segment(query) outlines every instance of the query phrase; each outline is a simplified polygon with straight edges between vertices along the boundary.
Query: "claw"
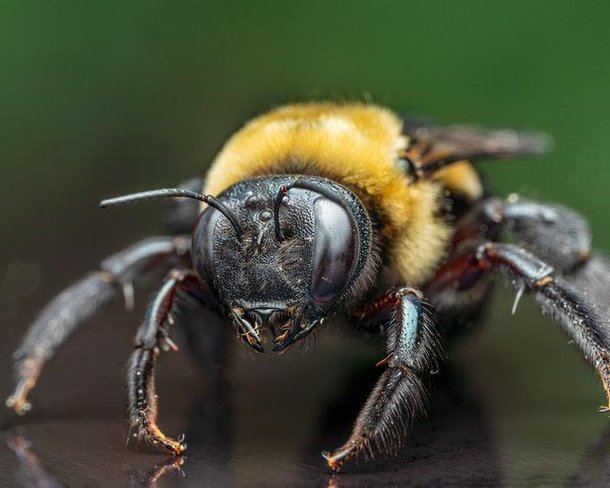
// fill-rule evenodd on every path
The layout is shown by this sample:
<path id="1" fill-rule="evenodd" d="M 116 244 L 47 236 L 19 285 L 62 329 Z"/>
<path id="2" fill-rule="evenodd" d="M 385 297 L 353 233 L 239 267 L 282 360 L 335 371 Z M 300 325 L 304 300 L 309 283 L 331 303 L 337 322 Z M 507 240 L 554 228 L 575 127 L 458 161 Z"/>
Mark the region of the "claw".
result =
<path id="1" fill-rule="evenodd" d="M 323 451 L 321 454 L 326 461 L 329 468 L 335 472 L 339 471 L 345 462 L 352 458 L 356 453 L 356 447 L 354 443 L 348 446 L 344 446 L 332 452 L 328 451 Z"/>
<path id="2" fill-rule="evenodd" d="M 24 415 L 31 410 L 32 406 L 27 397 L 30 391 L 34 386 L 36 382 L 36 376 L 31 375 L 20 380 L 17 385 L 12 395 L 7 398 L 5 405 L 19 415 Z"/>
<path id="3" fill-rule="evenodd" d="M 161 433 L 161 437 L 157 439 L 162 445 L 173 453 L 177 457 L 181 457 L 187 449 L 187 445 L 184 441 L 184 436 L 180 436 L 183 438 L 176 441 L 172 440 L 171 438 L 167 437 Z"/>
<path id="4" fill-rule="evenodd" d="M 322 451 L 321 454 L 322 456 L 326 461 L 329 468 L 336 472 L 340 469 L 341 465 L 332 455 L 333 454 L 329 451 Z"/>
<path id="5" fill-rule="evenodd" d="M 179 457 L 174 457 L 161 463 L 155 465 L 147 475 L 143 486 L 157 486 L 157 482 L 168 473 L 172 471 L 177 471 L 183 479 L 185 476 L 182 466 L 184 463 L 184 456 Z"/>
<path id="6" fill-rule="evenodd" d="M 29 411 L 30 411 L 32 407 L 31 403 L 23 398 L 16 397 L 15 395 L 10 395 L 7 399 L 5 403 L 6 406 L 14 411 L 18 415 L 25 415 Z"/>

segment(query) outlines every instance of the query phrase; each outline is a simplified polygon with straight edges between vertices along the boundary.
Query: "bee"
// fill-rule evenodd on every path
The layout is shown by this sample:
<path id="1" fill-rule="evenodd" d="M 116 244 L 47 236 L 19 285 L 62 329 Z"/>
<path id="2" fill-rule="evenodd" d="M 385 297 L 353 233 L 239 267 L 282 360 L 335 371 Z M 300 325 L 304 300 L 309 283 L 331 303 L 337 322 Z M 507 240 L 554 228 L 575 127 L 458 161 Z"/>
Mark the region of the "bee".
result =
<path id="1" fill-rule="evenodd" d="M 603 256 L 591 252 L 591 234 L 584 218 L 561 205 L 539 203 L 513 196 L 504 199 L 488 196 L 475 163 L 482 160 L 541 153 L 550 147 L 546 135 L 460 126 L 442 127 L 402 118 L 388 109 L 370 104 L 317 102 L 282 106 L 251 120 L 228 140 L 205 176 L 181 186 L 126 195 L 101 201 L 103 208 L 162 198 L 175 198 L 165 216 L 169 236 L 146 239 L 104 260 L 99 270 L 91 273 L 53 299 L 36 319 L 15 354 L 16 387 L 6 404 L 20 414 L 31 408 L 27 399 L 45 364 L 73 331 L 121 291 L 129 307 L 133 300 L 133 283 L 154 269 L 163 268 L 168 276 L 153 298 L 137 331 L 127 373 L 129 421 L 136 434 L 181 456 L 186 448 L 183 436 L 173 439 L 159 429 L 154 373 L 160 351 L 177 348 L 169 335 L 178 295 L 186 294 L 225 317 L 243 343 L 262 353 L 266 336 L 273 352 L 281 352 L 307 336 L 331 316 L 342 315 L 359 329 L 384 336 L 385 354 L 378 364 L 384 369 L 357 418 L 351 434 L 343 445 L 322 454 L 332 471 L 360 454 L 393 453 L 401 444 L 414 420 L 423 413 L 430 377 L 444 358 L 442 345 L 448 335 L 476 315 L 491 288 L 497 270 L 520 295 L 532 292 L 542 312 L 549 315 L 597 370 L 610 405 L 610 338 L 606 326 L 609 265 Z M 509 232 L 513 243 L 501 243 L 502 235 Z"/>

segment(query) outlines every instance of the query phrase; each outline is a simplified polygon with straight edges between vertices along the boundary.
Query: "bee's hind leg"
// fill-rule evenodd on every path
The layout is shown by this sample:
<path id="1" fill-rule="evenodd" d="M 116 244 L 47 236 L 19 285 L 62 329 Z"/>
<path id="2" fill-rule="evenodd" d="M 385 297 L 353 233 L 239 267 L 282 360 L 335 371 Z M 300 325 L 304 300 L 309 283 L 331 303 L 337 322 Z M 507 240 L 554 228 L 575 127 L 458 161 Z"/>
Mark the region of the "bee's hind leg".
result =
<path id="1" fill-rule="evenodd" d="M 410 288 L 397 288 L 386 293 L 369 304 L 359 313 L 363 328 L 375 328 L 380 327 L 386 337 L 386 356 L 378 365 L 388 366 L 381 376 L 358 416 L 349 439 L 340 447 L 331 452 L 322 453 L 330 468 L 336 471 L 348 460 L 363 452 L 373 455 L 377 452 L 392 453 L 401 445 L 405 435 L 413 420 L 423 413 L 427 395 L 425 381 L 434 368 L 440 352 L 440 343 L 431 307 L 424 302 L 422 294 L 418 291 Z"/>
<path id="2" fill-rule="evenodd" d="M 557 272 L 551 264 L 517 245 L 488 242 L 479 245 L 471 252 L 459 256 L 445 265 L 426 288 L 426 292 L 434 303 L 448 302 L 446 297 L 464 295 L 488 278 L 489 272 L 493 270 L 500 270 L 517 292 L 517 299 L 525 292 L 531 292 L 535 297 L 542 311 L 558 324 L 590 363 L 594 365 L 599 375 L 606 393 L 608 403 L 604 410 L 608 410 L 610 405 L 610 344 L 609 319 L 606 306 L 598 303 L 595 296 L 589 293 L 586 287 L 579 287 L 570 281 L 570 274 L 564 275 Z M 517 300 L 513 306 L 513 313 L 516 307 Z"/>
<path id="3" fill-rule="evenodd" d="M 602 410 L 610 410 L 610 335 L 608 331 L 608 317 L 603 315 L 608 311 L 600 308 L 587 294 L 585 290 L 581 290 L 559 275 L 555 273 L 552 267 L 538 257 L 515 245 L 488 243 L 479 247 L 474 258 L 477 266 L 481 268 L 493 267 L 504 272 L 510 282 L 518 291 L 527 290 L 533 293 L 542 311 L 558 324 L 590 363 L 594 365 L 600 377 L 607 396 L 607 404 Z"/>
<path id="4" fill-rule="evenodd" d="M 518 243 L 541 259 L 554 267 L 555 271 L 575 287 L 584 291 L 601 307 L 606 307 L 610 299 L 610 263 L 607 257 L 591 249 L 591 233 L 587 222 L 580 214 L 569 208 L 554 204 L 539 203 L 514 197 L 504 202 L 499 207 L 498 202 L 489 204 L 489 213 L 495 207 L 497 215 L 501 215 Z"/>

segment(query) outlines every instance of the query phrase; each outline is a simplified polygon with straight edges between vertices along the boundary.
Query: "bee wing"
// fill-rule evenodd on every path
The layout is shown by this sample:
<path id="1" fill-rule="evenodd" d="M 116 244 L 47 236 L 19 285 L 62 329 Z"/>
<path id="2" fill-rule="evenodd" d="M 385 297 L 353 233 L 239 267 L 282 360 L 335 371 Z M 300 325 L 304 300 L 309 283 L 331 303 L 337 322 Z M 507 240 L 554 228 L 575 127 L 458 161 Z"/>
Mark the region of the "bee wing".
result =
<path id="1" fill-rule="evenodd" d="M 436 126 L 429 123 L 407 118 L 403 120 L 403 134 L 408 137 L 409 145 L 405 154 L 419 167 L 427 172 L 461 160 L 475 161 L 485 159 L 496 159 L 519 155 L 537 154 L 547 152 L 552 147 L 552 139 L 544 133 L 520 132 L 511 129 L 487 130 L 472 126 Z"/>

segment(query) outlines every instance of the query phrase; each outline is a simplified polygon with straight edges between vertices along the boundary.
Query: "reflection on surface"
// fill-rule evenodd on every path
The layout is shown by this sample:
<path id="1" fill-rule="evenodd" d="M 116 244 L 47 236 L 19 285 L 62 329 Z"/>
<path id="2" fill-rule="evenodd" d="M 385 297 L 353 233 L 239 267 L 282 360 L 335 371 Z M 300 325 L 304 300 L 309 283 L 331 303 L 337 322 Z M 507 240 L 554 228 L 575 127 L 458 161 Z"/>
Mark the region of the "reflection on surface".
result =
<path id="1" fill-rule="evenodd" d="M 327 485 L 335 487 L 344 486 L 393 486 L 408 482 L 412 487 L 443 483 L 493 486 L 501 484 L 502 475 L 496 450 L 479 403 L 468 394 L 463 394 L 468 388 L 450 371 L 445 372 L 437 382 L 429 418 L 417 424 L 407 445 L 396 458 L 372 460 L 346 466 L 345 471 L 333 477 L 326 469 L 319 453 L 320 448 L 339 443 L 349 431 L 358 408 L 374 382 L 379 371 L 355 368 L 346 380 L 347 395 L 330 399 L 311 438 L 302 447 L 296 463 L 284 464 L 271 460 L 265 464 L 257 465 L 257 452 L 245 463 L 253 472 L 235 472 L 233 436 L 230 425 L 232 417 L 228 384 L 222 375 L 214 375 L 202 395 L 193 403 L 187 431 L 189 440 L 189 454 L 184 460 L 168 459 L 147 469 L 128 467 L 126 484 L 132 487 L 146 487 L 174 485 L 195 486 L 202 484 L 213 486 L 249 485 L 249 480 L 264 480 L 265 470 L 273 470 L 274 485 L 293 486 Z M 17 470 L 24 486 L 62 486 L 55 478 L 46 473 L 27 441 L 22 436 L 15 436 L 10 442 L 19 462 Z M 113 467 L 111 460 L 105 459 L 103 453 L 93 453 L 100 456 L 93 461 Z M 70 467 L 78 478 L 78 470 L 87 468 L 77 464 Z M 149 456 L 140 455 L 138 461 L 150 460 Z"/>
<path id="2" fill-rule="evenodd" d="M 48 473 L 41 464 L 38 457 L 33 451 L 31 443 L 22 435 L 16 434 L 7 435 L 6 443 L 8 447 L 15 455 L 18 461 L 18 466 L 15 475 L 15 480 L 19 485 L 24 487 L 51 488 L 58 488 L 65 485 Z M 183 458 L 171 458 L 156 464 L 143 476 L 138 473 L 129 473 L 129 486 L 134 488 L 139 487 L 149 487 L 153 488 L 157 486 L 157 482 L 171 472 L 178 472 L 184 478 L 184 473 L 181 468 L 184 462 Z"/>
<path id="3" fill-rule="evenodd" d="M 6 443 L 10 450 L 14 452 L 19 462 L 15 475 L 15 481 L 25 487 L 53 488 L 62 486 L 63 485 L 47 473 L 41 465 L 38 458 L 31 448 L 31 444 L 21 435 L 16 434 L 7 436 Z"/>
<path id="4" fill-rule="evenodd" d="M 343 437 L 340 431 L 349 429 L 351 422 L 342 420 L 355 406 L 343 400 L 331 403 L 320 425 L 320 431 L 303 450 L 302 460 L 287 470 L 283 485 L 298 486 L 325 485 L 329 487 L 396 486 L 504 486 L 503 477 L 496 448 L 486 427 L 483 414 L 477 404 L 441 386 L 436 393 L 440 400 L 433 403 L 434 407 L 429 419 L 415 427 L 409 443 L 396 458 L 356 464 L 338 475 L 330 475 L 316 457 L 317 446 Z M 231 452 L 220 438 L 216 445 L 212 437 L 206 437 L 208 441 L 196 443 L 193 455 L 183 458 L 170 458 L 154 464 L 147 470 L 128 470 L 125 485 L 132 488 L 166 486 L 228 486 L 249 484 L 247 472 L 233 476 L 230 461 Z M 17 460 L 14 471 L 14 482 L 20 487 L 54 488 L 67 485 L 48 472 L 32 445 L 22 433 L 6 435 L 6 444 Z M 579 469 L 569 480 L 568 486 L 607 486 L 610 482 L 610 427 L 585 452 Z M 217 430 L 199 429 L 203 424 L 195 424 L 199 430 L 190 432 L 199 435 L 201 439 Z M 218 447 L 222 452 L 221 457 L 212 453 Z M 78 469 L 87 469 L 78 465 L 72 467 L 78 476 Z M 105 486 L 102 480 L 92 486 Z"/>
<path id="5" fill-rule="evenodd" d="M 330 486 L 369 486 L 372 482 L 379 486 L 399 484 L 409 479 L 410 485 L 425 485 L 449 480 L 458 483 L 483 483 L 487 486 L 500 484 L 501 475 L 496 453 L 478 405 L 464 399 L 445 389 L 445 383 L 437 392 L 430 418 L 417 425 L 407 447 L 396 458 L 376 460 L 350 465 L 339 476 L 330 476 L 319 456 L 320 447 L 336 444 L 349 430 L 360 400 L 366 396 L 375 377 L 369 373 L 366 379 L 355 373 L 348 382 L 349 397 L 331 401 L 324 414 L 317 431 L 302 449 L 300 461 L 291 466 L 273 465 L 261 466 L 260 469 L 283 469 L 284 473 L 274 473 L 281 476 L 282 485 L 296 486 L 326 483 Z M 190 443 L 188 456 L 183 460 L 170 458 L 145 470 L 128 470 L 128 486 L 154 487 L 160 482 L 190 486 L 203 482 L 211 486 L 231 486 L 235 484 L 248 484 L 248 473 L 235 473 L 231 458 L 233 454 L 226 422 L 230 417 L 223 408 L 227 403 L 216 393 L 228 391 L 216 381 L 194 404 L 190 418 L 188 432 Z M 9 437 L 10 445 L 19 462 L 17 469 L 22 486 L 63 486 L 56 479 L 47 473 L 23 436 Z M 253 473 L 258 479 L 262 473 Z M 84 468 L 75 465 L 76 470 Z"/>
<path id="6" fill-rule="evenodd" d="M 135 473 L 130 475 L 130 480 L 129 484 L 130 488 L 148 487 L 153 488 L 158 487 L 157 482 L 170 473 L 177 472 L 185 479 L 185 474 L 182 468 L 185 459 L 181 457 L 173 457 L 156 464 L 142 477 Z"/>

